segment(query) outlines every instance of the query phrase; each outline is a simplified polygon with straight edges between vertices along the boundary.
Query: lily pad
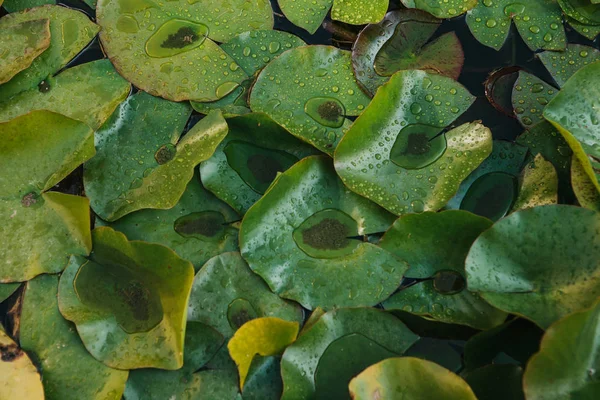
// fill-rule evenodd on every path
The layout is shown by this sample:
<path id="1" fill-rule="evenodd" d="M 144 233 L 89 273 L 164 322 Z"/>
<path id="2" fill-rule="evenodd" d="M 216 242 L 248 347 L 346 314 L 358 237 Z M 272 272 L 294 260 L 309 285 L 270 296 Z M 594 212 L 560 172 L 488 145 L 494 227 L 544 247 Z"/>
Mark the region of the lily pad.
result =
<path id="1" fill-rule="evenodd" d="M 0 397 L 6 399 L 19 399 L 40 400 L 44 400 L 44 391 L 39 373 L 29 357 L 0 327 Z"/>
<path id="2" fill-rule="evenodd" d="M 558 203 L 558 177 L 557 172 L 552 163 L 544 159 L 542 155 L 538 154 L 524 169 L 521 176 L 521 184 L 518 196 L 512 210 L 517 210 L 539 206 Z"/>
<path id="3" fill-rule="evenodd" d="M 520 122 L 525 128 L 529 128 L 545 121 L 543 115 L 544 108 L 553 98 L 557 94 L 558 90 L 535 76 L 524 71 L 519 71 L 519 77 L 515 83 L 512 95 L 512 102 L 515 114 Z"/>
<path id="4" fill-rule="evenodd" d="M 478 122 L 468 123 L 444 133 L 444 128 L 450 124 L 471 105 L 474 99 L 463 86 L 450 78 L 415 70 L 398 72 L 384 85 L 380 88 L 367 109 L 356 121 L 340 143 L 335 154 L 335 167 L 342 180 L 352 190 L 398 215 L 411 212 L 435 211 L 441 209 L 456 192 L 460 184 L 491 152 L 492 142 L 491 131 Z"/>
<path id="5" fill-rule="evenodd" d="M 597 396 L 599 385 L 597 376 L 600 370 L 600 361 L 597 356 L 598 348 L 598 332 L 600 328 L 600 302 L 597 301 L 590 309 L 569 315 L 549 327 L 541 342 L 540 351 L 532 357 L 525 372 L 523 384 L 527 398 L 533 400 L 568 398 L 591 399 Z"/>
<path id="6" fill-rule="evenodd" d="M 331 8 L 331 19 L 354 25 L 360 25 L 370 23 L 377 23 L 383 18 L 388 8 L 389 0 L 374 0 L 369 2 L 365 2 L 361 0 L 278 0 L 279 5 L 286 18 L 295 25 L 307 30 L 311 34 L 315 34 Z"/>
<path id="7" fill-rule="evenodd" d="M 401 0 L 402 4 L 408 8 L 417 8 L 433 15 L 438 18 L 452 18 L 457 16 L 463 14 L 477 5 L 477 0 L 446 0 L 442 1 L 438 0 Z"/>
<path id="8" fill-rule="evenodd" d="M 391 315 L 379 310 L 371 308 L 342 308 L 322 314 L 310 329 L 304 331 L 292 345 L 288 347 L 284 353 L 281 364 L 281 373 L 284 384 L 283 400 L 306 398 L 319 398 L 318 386 L 316 382 L 318 365 L 329 347 L 339 339 L 354 334 L 359 334 L 373 344 L 395 354 L 401 354 L 419 339 L 400 321 Z"/>
<path id="9" fill-rule="evenodd" d="M 565 49 L 566 43 L 566 37 L 562 21 L 562 12 L 560 6 L 554 0 L 529 0 L 522 2 L 516 2 L 512 0 L 482 0 L 473 9 L 468 12 L 466 22 L 475 38 L 481 43 L 496 50 L 500 50 L 508 37 L 512 20 L 515 24 L 520 35 L 529 48 L 534 51 L 539 49 L 561 51 Z"/>
<path id="10" fill-rule="evenodd" d="M 586 172 L 581 162 L 576 158 L 574 158 L 571 165 L 571 181 L 574 193 L 580 205 L 587 208 L 600 212 L 600 193 L 597 188 L 597 187 Z"/>
<path id="11" fill-rule="evenodd" d="M 152 95 L 160 96 L 173 101 L 192 100 L 203 102 L 220 99 L 238 87 L 247 77 L 243 70 L 213 41 L 226 42 L 239 34 L 250 30 L 269 29 L 273 28 L 273 16 L 270 2 L 266 0 L 232 0 L 225 3 L 216 3 L 211 0 L 177 0 L 159 4 L 152 0 L 129 1 L 119 0 L 99 0 L 97 7 L 97 21 L 103 29 L 100 35 L 104 50 L 119 72 L 136 86 Z"/>
<path id="12" fill-rule="evenodd" d="M 400 357 L 387 359 L 366 369 L 351 381 L 349 386 L 351 397 L 356 400 L 367 400 L 379 397 L 383 399 L 404 397 L 413 400 L 443 399 L 448 400 L 476 400 L 475 395 L 470 387 L 462 378 L 450 371 L 432 362 L 411 357 Z"/>
<path id="13" fill-rule="evenodd" d="M 44 275 L 29 281 L 26 286 L 21 315 L 20 332 L 20 342 L 22 349 L 28 352 L 39 365 L 42 371 L 45 396 L 46 400 L 78 400 L 83 398 L 97 400 L 120 400 L 129 372 L 110 368 L 92 357 L 82 343 L 73 324 L 63 318 L 58 309 L 58 275 Z"/>
<path id="14" fill-rule="evenodd" d="M 337 307 L 374 305 L 388 297 L 399 285 L 407 265 L 386 251 L 374 245 L 354 238 L 358 235 L 386 230 L 391 224 L 394 217 L 373 203 L 347 190 L 335 174 L 330 159 L 324 156 L 314 156 L 305 158 L 277 177 L 265 195 L 246 213 L 240 229 L 240 245 L 242 254 L 254 272 L 259 274 L 279 296 L 297 301 L 306 308 L 313 309 L 318 306 L 328 309 Z"/>
<path id="15" fill-rule="evenodd" d="M 303 319 L 303 312 L 298 305 L 281 299 L 270 291 L 266 284 L 250 270 L 247 264 L 237 252 L 228 252 L 210 259 L 196 275 L 193 284 L 188 307 L 188 320 L 193 321 L 199 321 L 212 327 L 218 331 L 226 338 L 230 338 L 239 327 L 253 318 L 272 317 L 300 323 Z"/>
<path id="16" fill-rule="evenodd" d="M 0 86 L 0 103 L 7 100 L 16 94 L 37 87 L 40 82 L 51 76 L 61 69 L 87 45 L 99 31 L 99 27 L 89 20 L 85 14 L 69 8 L 53 5 L 47 5 L 5 15 L 0 20 L 0 31 L 7 31 L 13 26 L 26 22 L 49 18 L 51 38 L 49 47 L 41 55 L 34 59 L 28 68 L 20 72 L 9 81 Z"/>
<path id="17" fill-rule="evenodd" d="M 591 305 L 600 294 L 600 249 L 598 245 L 600 214 L 583 208 L 560 205 L 548 205 L 516 212 L 498 222 L 475 241 L 466 260 L 466 270 L 469 289 L 480 293 L 484 299 L 497 308 L 526 317 L 546 329 L 550 324 L 568 314 Z"/>
<path id="18" fill-rule="evenodd" d="M 489 365 L 471 372 L 465 376 L 465 381 L 470 385 L 478 400 L 503 400 L 507 399 L 516 400 L 525 400 L 522 384 L 523 370 L 520 366 L 508 365 Z"/>
<path id="19" fill-rule="evenodd" d="M 558 3 L 567 16 L 576 20 L 583 24 L 592 25 L 600 25 L 600 4 L 592 0 L 558 0 Z"/>
<path id="20" fill-rule="evenodd" d="M 4 244 L 0 249 L 0 282 L 26 281 L 42 273 L 57 273 L 65 268 L 70 254 L 87 255 L 91 249 L 89 203 L 86 198 L 47 191 L 94 154 L 93 131 L 83 123 L 46 111 L 37 111 L 0 124 L 0 190 L 2 194 L 0 201 L 0 220 L 4 221 L 0 230 L 0 241 Z"/>
<path id="21" fill-rule="evenodd" d="M 56 0 L 7 0 L 3 3 L 6 10 L 12 13 L 30 8 L 36 7 L 48 4 L 56 4 Z M 3 5 L 1 1 L 0 0 L 0 5 Z"/>
<path id="22" fill-rule="evenodd" d="M 430 42 L 430 40 L 440 26 L 442 21 L 420 10 L 403 9 L 389 12 L 380 23 L 369 25 L 362 30 L 353 46 L 352 59 L 355 75 L 359 82 L 370 95 L 374 95 L 378 87 L 387 82 L 392 74 L 400 70 L 419 69 L 448 76 L 456 80 L 461 72 L 464 61 L 464 54 L 459 40 L 454 32 L 447 33 Z"/>
<path id="23" fill-rule="evenodd" d="M 577 32 L 583 36 L 590 40 L 594 40 L 600 33 L 600 25 L 590 25 L 584 24 L 574 19 L 567 16 L 566 19 L 570 26 Z"/>
<path id="24" fill-rule="evenodd" d="M 289 345 L 295 341 L 299 330 L 299 324 L 296 322 L 292 322 L 272 317 L 264 317 L 248 321 L 237 330 L 229 342 L 228 347 L 231 357 L 237 365 L 240 378 L 240 387 L 244 387 L 243 386 L 254 355 L 267 356 L 281 354 Z"/>
<path id="25" fill-rule="evenodd" d="M 210 157 L 227 132 L 227 125 L 219 112 L 213 112 L 199 122 L 182 138 L 181 135 L 192 109 L 184 103 L 175 103 L 151 96 L 143 92 L 139 92 L 126 100 L 96 134 L 97 155 L 85 165 L 84 184 L 93 209 L 102 219 L 113 221 L 131 212 L 146 208 L 167 209 L 174 207 L 182 196 L 189 182 L 193 177 L 195 166 Z M 113 162 L 115 153 L 119 155 L 119 164 L 107 170 L 104 166 Z"/>
<path id="26" fill-rule="evenodd" d="M 205 187 L 236 210 L 239 214 L 244 214 L 264 193 L 278 173 L 286 170 L 301 158 L 318 153 L 313 147 L 297 139 L 266 115 L 261 113 L 254 113 L 228 119 L 229 132 L 217 148 L 213 156 L 200 165 L 201 178 Z"/>
<path id="27" fill-rule="evenodd" d="M 480 329 L 489 329 L 502 323 L 506 318 L 506 313 L 496 309 L 467 289 L 464 266 L 466 257 L 472 244 L 482 232 L 490 228 L 493 222 L 468 212 L 451 210 L 438 213 L 408 214 L 399 218 L 381 240 L 380 245 L 383 249 L 388 250 L 399 258 L 407 261 L 411 268 L 404 274 L 406 278 L 425 280 L 406 288 L 402 288 L 383 303 L 385 309 L 400 309 L 446 323 L 463 324 Z"/>
<path id="28" fill-rule="evenodd" d="M 63 114 L 71 118 L 85 123 L 96 131 L 107 120 L 120 103 L 127 98 L 131 88 L 130 84 L 117 73 L 109 60 L 98 60 L 68 69 L 53 78 L 45 80 L 37 87 L 19 93 L 7 101 L 0 103 L 0 121 L 6 121 L 34 110 L 47 110 Z"/>
<path id="29" fill-rule="evenodd" d="M 183 346 L 186 321 L 186 307 L 193 279 L 193 268 L 191 263 L 180 258 L 171 250 L 161 245 L 137 241 L 129 242 L 124 235 L 107 227 L 99 227 L 92 232 L 94 247 L 89 259 L 74 255 L 61 277 L 59 288 L 59 308 L 64 317 L 74 322 L 85 346 L 95 358 L 114 368 L 125 369 L 147 368 L 180 369 L 183 363 Z"/>
<path id="30" fill-rule="evenodd" d="M 280 400 L 283 389 L 283 385 L 280 373 L 280 358 L 276 356 L 268 356 L 264 357 L 259 355 L 255 355 L 252 360 L 248 373 L 246 377 L 243 389 L 243 396 L 244 400 Z"/>
<path id="31" fill-rule="evenodd" d="M 166 210 L 153 210 L 149 209 L 137 211 L 108 224 L 101 220 L 96 219 L 96 226 L 106 224 L 123 233 L 131 240 L 140 240 L 161 244 L 172 249 L 182 258 L 191 262 L 197 270 L 212 257 L 225 252 L 238 250 L 238 230 L 228 224 L 239 219 L 239 215 L 201 186 L 199 174 L 195 174 L 179 201 L 173 208 Z"/>
<path id="32" fill-rule="evenodd" d="M 0 85 L 12 79 L 19 72 L 30 66 L 34 59 L 44 52 L 50 46 L 50 24 L 48 19 L 40 19 L 38 20 L 28 21 L 10 26 L 6 31 L 1 31 L 0 36 L 0 53 L 2 57 L 0 61 Z"/>
<path id="33" fill-rule="evenodd" d="M 250 95 L 250 107 L 255 112 L 263 112 L 295 136 L 313 145 L 318 149 L 331 155 L 345 131 L 350 127 L 351 123 L 345 116 L 358 116 L 370 101 L 362 91 L 355 80 L 351 67 L 351 53 L 329 46 L 303 46 L 289 50 L 268 64 L 259 75 Z"/>
<path id="34" fill-rule="evenodd" d="M 560 53 L 549 51 L 542 52 L 537 55 L 556 82 L 560 87 L 564 86 L 568 79 L 576 73 L 581 68 L 595 62 L 600 61 L 600 50 L 593 47 L 576 44 L 568 44 L 566 50 Z"/>

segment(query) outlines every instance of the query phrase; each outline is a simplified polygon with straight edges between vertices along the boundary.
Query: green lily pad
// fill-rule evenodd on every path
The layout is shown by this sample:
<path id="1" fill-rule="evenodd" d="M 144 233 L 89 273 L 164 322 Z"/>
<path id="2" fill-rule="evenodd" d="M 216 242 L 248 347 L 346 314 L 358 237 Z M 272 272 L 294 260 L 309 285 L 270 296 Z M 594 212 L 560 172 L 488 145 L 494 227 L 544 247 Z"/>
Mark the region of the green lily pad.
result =
<path id="1" fill-rule="evenodd" d="M 0 230 L 0 242 L 5 243 L 0 249 L 0 282 L 26 281 L 42 273 L 57 273 L 65 268 L 70 254 L 87 255 L 91 249 L 89 203 L 86 198 L 47 191 L 94 154 L 93 131 L 83 123 L 46 111 L 37 111 L 0 124 L 0 193 L 0 220 L 4 221 Z"/>
<path id="2" fill-rule="evenodd" d="M 46 5 L 7 15 L 0 19 L 0 32 L 8 31 L 11 27 L 25 22 L 46 19 L 50 19 L 50 31 L 51 35 L 49 47 L 40 56 L 36 57 L 28 68 L 20 72 L 8 82 L 0 85 L 0 103 L 7 100 L 16 94 L 37 87 L 40 82 L 51 76 L 61 69 L 87 45 L 99 31 L 99 27 L 89 20 L 85 14 L 69 8 L 53 5 Z M 9 2 L 4 5 L 9 7 Z"/>
<path id="3" fill-rule="evenodd" d="M 380 23 L 369 25 L 362 30 L 353 46 L 352 59 L 355 75 L 359 82 L 368 93 L 374 95 L 378 87 L 387 82 L 390 76 L 399 70 L 420 69 L 434 73 L 438 73 L 457 79 L 461 72 L 464 61 L 464 54 L 457 36 L 453 32 L 445 34 L 430 42 L 429 41 L 443 21 L 419 10 L 404 9 L 389 12 Z"/>
<path id="4" fill-rule="evenodd" d="M 0 54 L 2 54 L 0 61 L 0 85 L 12 79 L 19 72 L 29 67 L 33 61 L 49 47 L 50 43 L 50 24 L 48 19 L 40 19 L 38 20 L 28 21 L 10 26 L 6 31 L 1 31 L 0 36 Z"/>
<path id="5" fill-rule="evenodd" d="M 52 4 L 52 5 L 56 4 L 56 0 L 5 0 L 4 5 L 0 1 L 0 5 L 2 5 L 6 8 L 6 10 L 12 13 L 30 8 L 36 7 L 48 4 Z"/>
<path id="6" fill-rule="evenodd" d="M 600 294 L 600 248 L 597 244 L 600 214 L 583 208 L 560 205 L 547 205 L 516 212 L 498 222 L 475 241 L 466 260 L 466 270 L 469 289 L 480 293 L 484 299 L 497 308 L 526 317 L 546 329 L 551 323 L 570 313 L 591 305 Z"/>
<path id="7" fill-rule="evenodd" d="M 64 317 L 74 322 L 85 346 L 95 358 L 114 368 L 125 369 L 147 368 L 180 369 L 183 363 L 183 346 L 186 321 L 186 307 L 193 279 L 193 268 L 191 263 L 180 258 L 171 250 L 160 245 L 138 241 L 129 242 L 124 235 L 107 227 L 98 227 L 92 233 L 94 247 L 89 259 L 74 255 L 61 277 L 59 288 L 59 308 Z"/>
<path id="8" fill-rule="evenodd" d="M 266 284 L 250 270 L 243 258 L 236 252 L 228 252 L 210 259 L 196 275 L 193 284 L 188 307 L 188 320 L 193 321 L 199 321 L 212 327 L 221 333 L 225 338 L 230 338 L 238 328 L 251 319 L 261 317 L 272 317 L 301 323 L 303 319 L 303 312 L 298 305 L 281 299 L 270 291 Z"/>
<path id="9" fill-rule="evenodd" d="M 452 18 L 457 16 L 463 14 L 477 5 L 477 0 L 446 0 L 442 1 L 438 0 L 401 0 L 403 5 L 408 8 L 417 8 L 433 15 L 438 18 Z"/>
<path id="10" fill-rule="evenodd" d="M 351 397 L 356 400 L 366 400 L 375 398 L 388 399 L 405 397 L 414 400 L 428 400 L 433 399 L 456 400 L 477 400 L 471 388 L 462 378 L 448 370 L 432 362 L 411 357 L 400 357 L 387 359 L 366 369 L 351 381 L 349 386 Z"/>
<path id="11" fill-rule="evenodd" d="M 339 339 L 354 334 L 360 334 L 362 338 L 358 339 L 361 343 L 368 339 L 369 346 L 377 347 L 382 352 L 381 348 L 395 354 L 401 354 L 419 339 L 401 321 L 391 315 L 379 310 L 371 308 L 342 308 L 323 314 L 309 329 L 304 331 L 293 344 L 285 350 L 281 363 L 281 373 L 284 384 L 283 400 L 306 398 L 319 398 L 317 382 L 319 363 L 330 346 Z"/>
<path id="12" fill-rule="evenodd" d="M 374 0 L 369 2 L 365 2 L 361 0 L 278 0 L 279 5 L 286 18 L 295 25 L 307 30 L 311 34 L 315 34 L 331 8 L 331 18 L 348 24 L 359 25 L 379 22 L 384 16 L 388 8 L 389 0 Z"/>
<path id="13" fill-rule="evenodd" d="M 283 389 L 283 385 L 280 373 L 280 358 L 276 356 L 265 356 L 255 355 L 252 360 L 243 388 L 243 400 L 280 400 Z"/>
<path id="14" fill-rule="evenodd" d="M 587 208 L 600 212 L 600 192 L 595 184 L 595 182 L 591 181 L 582 164 L 577 158 L 573 158 L 571 166 L 571 181 L 574 193 L 580 205 Z"/>
<path id="15" fill-rule="evenodd" d="M 565 49 L 566 43 L 566 37 L 562 21 L 562 12 L 558 4 L 552 0 L 530 0 L 519 2 L 512 0 L 482 0 L 473 9 L 468 12 L 466 22 L 475 38 L 481 43 L 496 50 L 500 50 L 508 37 L 512 20 L 515 24 L 520 35 L 529 48 L 534 51 L 540 49 L 561 51 Z"/>
<path id="16" fill-rule="evenodd" d="M 174 101 L 191 100 L 203 102 L 218 100 L 231 92 L 248 77 L 231 57 L 213 41 L 226 42 L 239 34 L 250 30 L 271 29 L 273 25 L 273 16 L 270 2 L 265 0 L 233 0 L 222 4 L 211 0 L 178 0 L 159 4 L 152 0 L 127 1 L 119 0 L 100 0 L 97 6 L 97 21 L 103 29 L 100 35 L 104 50 L 119 72 L 136 86 L 150 94 Z"/>
<path id="17" fill-rule="evenodd" d="M 0 397 L 6 399 L 19 399 L 44 400 L 44 391 L 39 373 L 29 357 L 0 327 Z"/>
<path id="18" fill-rule="evenodd" d="M 74 325 L 63 318 L 58 309 L 58 275 L 44 275 L 29 281 L 26 286 L 21 315 L 20 330 L 20 342 L 22 349 L 28 352 L 39 365 L 42 371 L 44 391 L 46 400 L 78 400 L 82 399 L 105 400 L 119 400 L 124 390 L 128 372 L 110 368 L 93 358 L 83 345 Z"/>
<path id="19" fill-rule="evenodd" d="M 489 365 L 471 372 L 465 376 L 465 381 L 470 385 L 478 400 L 503 400 L 507 399 L 516 400 L 525 400 L 522 384 L 523 370 L 520 366 L 508 365 Z"/>
<path id="20" fill-rule="evenodd" d="M 101 220 L 96 219 L 96 225 L 109 225 L 114 229 L 123 233 L 131 240 L 140 240 L 161 244 L 172 249 L 182 258 L 191 262 L 197 270 L 212 257 L 225 252 L 238 250 L 238 230 L 226 224 L 239 220 L 238 214 L 225 204 L 216 198 L 201 185 L 199 176 L 197 173 L 189 183 L 181 198 L 173 208 L 165 210 L 153 210 L 149 209 L 137 211 L 108 224 Z M 184 223 L 192 221 L 193 225 L 188 225 Z M 184 229 L 187 225 L 192 229 Z"/>
<path id="21" fill-rule="evenodd" d="M 105 124 L 96 134 L 97 155 L 85 164 L 84 185 L 93 209 L 102 219 L 113 221 L 131 212 L 146 208 L 167 209 L 174 207 L 182 196 L 188 183 L 193 177 L 195 166 L 210 157 L 227 132 L 227 125 L 219 112 L 213 112 L 199 122 L 182 138 L 181 135 L 192 109 L 184 103 L 175 103 L 151 96 L 143 92 L 138 92 L 122 104 Z M 104 167 L 109 163 L 113 163 L 115 154 L 119 154 L 119 163 L 108 170 Z"/>
<path id="22" fill-rule="evenodd" d="M 598 352 L 598 332 L 600 328 L 600 302 L 597 301 L 590 309 L 567 316 L 549 327 L 541 342 L 540 351 L 532 357 L 526 368 L 523 384 L 527 399 L 535 400 L 567 398 L 582 399 L 592 399 L 597 396 L 599 387 L 598 375 L 600 368 L 600 361 L 597 356 Z"/>
<path id="23" fill-rule="evenodd" d="M 0 303 L 1 303 L 8 298 L 19 288 L 21 284 L 17 282 L 15 283 L 1 283 L 0 286 Z"/>
<path id="24" fill-rule="evenodd" d="M 576 20 L 583 24 L 592 25 L 600 25 L 600 5 L 596 1 L 586 0 L 558 0 L 558 3 L 567 16 Z"/>
<path id="25" fill-rule="evenodd" d="M 574 19 L 567 16 L 566 19 L 570 26 L 577 32 L 583 36 L 590 40 L 594 40 L 600 33 L 600 25 L 590 25 L 584 24 Z"/>
<path id="26" fill-rule="evenodd" d="M 542 52 L 537 55 L 556 82 L 560 87 L 564 86 L 570 77 L 583 67 L 595 62 L 600 61 L 600 50 L 593 47 L 576 44 L 568 44 L 566 50 L 560 53 L 548 51 Z"/>
<path id="27" fill-rule="evenodd" d="M 241 214 L 245 213 L 264 193 L 279 172 L 283 172 L 301 158 L 318 153 L 313 147 L 297 139 L 266 115 L 261 113 L 254 113 L 228 119 L 229 132 L 225 138 L 218 146 L 213 156 L 200 165 L 200 169 L 202 181 L 206 188 Z"/>
<path id="28" fill-rule="evenodd" d="M 477 294 L 469 292 L 465 277 L 464 262 L 472 244 L 482 232 L 490 228 L 492 223 L 488 220 L 465 211 L 452 210 L 439 213 L 408 214 L 399 218 L 381 240 L 380 246 L 409 263 L 410 268 L 405 274 L 405 278 L 428 279 L 406 288 L 402 288 L 383 303 L 385 309 L 400 309 L 446 323 L 463 324 L 479 329 L 489 329 L 502 323 L 506 318 L 506 313 L 496 309 L 483 300 Z"/>
<path id="29" fill-rule="evenodd" d="M 524 169 L 521 176 L 521 185 L 518 196 L 512 210 L 517 210 L 539 206 L 558 203 L 558 177 L 557 172 L 552 163 L 546 160 L 542 155 L 538 154 Z"/>
<path id="30" fill-rule="evenodd" d="M 250 96 L 250 107 L 255 112 L 263 112 L 295 136 L 313 145 L 318 149 L 331 155 L 345 131 L 350 127 L 351 122 L 344 117 L 359 115 L 369 102 L 368 98 L 360 89 L 354 77 L 351 67 L 351 53 L 329 46 L 303 46 L 288 51 L 275 59 L 264 68 L 258 77 Z"/>
<path id="31" fill-rule="evenodd" d="M 0 121 L 6 121 L 34 110 L 47 110 L 63 114 L 69 117 L 85 123 L 96 131 L 105 122 L 121 102 L 127 98 L 131 88 L 130 84 L 117 73 L 109 60 L 98 60 L 68 69 L 53 78 L 45 80 L 39 87 L 35 87 L 17 94 L 7 101 L 0 103 Z"/>
<path id="32" fill-rule="evenodd" d="M 346 185 L 355 192 L 374 201 L 395 214 L 439 210 L 452 198 L 461 183 L 491 152 L 492 143 L 491 132 L 480 123 L 468 123 L 443 134 L 444 128 L 451 123 L 472 104 L 474 99 L 463 86 L 450 78 L 415 70 L 398 72 L 384 85 L 380 88 L 367 109 L 356 121 L 340 143 L 335 154 L 335 164 L 336 170 Z"/>
<path id="33" fill-rule="evenodd" d="M 553 98 L 557 94 L 558 90 L 535 76 L 524 71 L 520 71 L 519 76 L 515 84 L 512 95 L 512 102 L 515 114 L 522 125 L 526 128 L 532 127 L 544 121 L 543 112 L 546 106 Z"/>
<path id="34" fill-rule="evenodd" d="M 389 296 L 399 285 L 407 265 L 386 251 L 372 244 L 353 238 L 359 235 L 386 230 L 391 224 L 394 217 L 373 203 L 347 190 L 335 174 L 330 159 L 324 156 L 314 156 L 303 159 L 278 177 L 262 198 L 246 213 L 240 229 L 240 245 L 242 254 L 254 272 L 260 275 L 279 296 L 297 301 L 306 308 L 313 309 L 318 306 L 328 309 L 336 307 L 375 305 Z"/>

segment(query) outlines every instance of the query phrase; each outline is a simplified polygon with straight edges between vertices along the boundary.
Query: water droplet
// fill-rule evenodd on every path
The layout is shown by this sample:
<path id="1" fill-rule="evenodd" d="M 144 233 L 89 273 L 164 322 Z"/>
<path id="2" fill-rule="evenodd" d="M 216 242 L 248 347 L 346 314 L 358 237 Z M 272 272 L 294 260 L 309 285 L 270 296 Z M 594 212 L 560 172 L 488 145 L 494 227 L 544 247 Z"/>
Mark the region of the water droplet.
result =
<path id="1" fill-rule="evenodd" d="M 486 21 L 486 26 L 489 28 L 493 28 L 497 25 L 497 21 L 495 19 L 491 18 Z"/>
<path id="2" fill-rule="evenodd" d="M 238 87 L 240 85 L 236 82 L 233 82 L 227 81 L 218 86 L 215 92 L 215 95 L 219 98 L 221 98 L 225 96 L 230 93 Z"/>
<path id="3" fill-rule="evenodd" d="M 133 16 L 127 15 L 121 15 L 117 21 L 116 28 L 120 31 L 126 33 L 137 33 L 139 30 L 139 25 L 137 21 Z"/>
<path id="4" fill-rule="evenodd" d="M 410 110 L 412 114 L 416 115 L 422 112 L 422 107 L 418 102 L 417 104 L 416 102 L 411 105 Z"/>
<path id="5" fill-rule="evenodd" d="M 279 42 L 271 42 L 269 45 L 269 52 L 272 54 L 274 54 L 280 50 L 281 46 Z"/>

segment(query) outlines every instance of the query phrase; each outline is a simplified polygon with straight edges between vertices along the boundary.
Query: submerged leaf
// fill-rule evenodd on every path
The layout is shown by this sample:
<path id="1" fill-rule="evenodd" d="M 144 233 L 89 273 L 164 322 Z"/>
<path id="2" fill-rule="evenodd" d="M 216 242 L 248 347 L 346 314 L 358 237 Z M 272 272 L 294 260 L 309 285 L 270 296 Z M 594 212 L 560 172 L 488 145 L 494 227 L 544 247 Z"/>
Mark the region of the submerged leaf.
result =
<path id="1" fill-rule="evenodd" d="M 44 400 L 44 391 L 39 373 L 29 357 L 0 327 L 0 398 L 8 399 Z"/>

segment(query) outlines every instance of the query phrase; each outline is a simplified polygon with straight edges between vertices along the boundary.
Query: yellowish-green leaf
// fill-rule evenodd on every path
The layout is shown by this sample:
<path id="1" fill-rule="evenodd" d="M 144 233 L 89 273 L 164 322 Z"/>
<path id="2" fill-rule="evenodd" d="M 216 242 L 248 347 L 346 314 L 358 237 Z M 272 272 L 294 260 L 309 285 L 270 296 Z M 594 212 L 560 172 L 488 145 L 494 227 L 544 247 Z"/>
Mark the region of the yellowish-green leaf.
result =
<path id="1" fill-rule="evenodd" d="M 0 398 L 5 399 L 44 400 L 44 393 L 39 373 L 28 356 L 0 327 Z"/>

